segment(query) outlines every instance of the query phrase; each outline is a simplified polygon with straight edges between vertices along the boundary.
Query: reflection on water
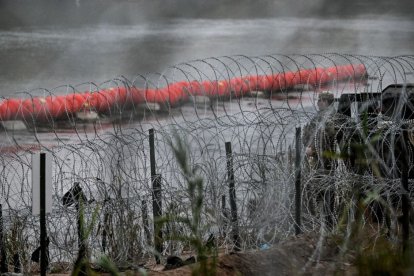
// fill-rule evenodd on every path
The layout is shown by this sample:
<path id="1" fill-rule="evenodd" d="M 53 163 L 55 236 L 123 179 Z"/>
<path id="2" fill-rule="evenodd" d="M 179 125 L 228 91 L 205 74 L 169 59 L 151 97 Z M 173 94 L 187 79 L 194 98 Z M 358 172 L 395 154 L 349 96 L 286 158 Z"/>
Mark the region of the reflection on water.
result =
<path id="1" fill-rule="evenodd" d="M 172 65 L 201 58 L 239 54 L 250 56 L 278 53 L 314 53 L 335 52 L 357 54 L 393 56 L 412 53 L 414 49 L 414 21 L 393 19 L 344 19 L 280 18 L 278 19 L 255 19 L 241 20 L 183 19 L 121 26 L 107 25 L 89 26 L 74 28 L 23 28 L 16 30 L 0 31 L 0 63 L 7 66 L 0 66 L 0 95 L 10 95 L 17 91 L 30 90 L 40 87 L 49 88 L 68 83 L 74 84 L 90 81 L 99 83 L 121 75 L 131 78 L 140 74 L 162 72 Z"/>
<path id="2" fill-rule="evenodd" d="M 7 66 L 0 66 L 0 96 L 25 96 L 15 92 L 27 90 L 36 95 L 40 93 L 48 95 L 47 91 L 34 89 L 41 87 L 50 89 L 66 83 L 75 84 L 91 81 L 98 84 L 124 74 L 129 80 L 140 74 L 163 72 L 173 75 L 173 70 L 168 69 L 171 65 L 208 57 L 239 54 L 253 56 L 276 53 L 307 53 L 338 52 L 343 53 L 392 56 L 412 53 L 414 49 L 414 21 L 393 19 L 388 18 L 384 19 L 337 19 L 303 18 L 251 19 L 241 20 L 179 19 L 148 22 L 137 25 L 101 25 L 70 28 L 36 27 L 0 31 L 0 63 Z M 17 144 L 37 144 L 37 139 L 46 139 L 50 145 L 61 141 L 64 136 L 62 132 L 55 136 L 23 134 L 16 135 L 20 141 L 15 141 L 6 133 L 2 133 L 2 146 Z M 312 95 L 305 98 L 284 100 L 283 95 L 281 99 L 276 97 L 263 103 L 266 107 L 289 108 L 296 109 L 315 101 Z M 257 103 L 248 102 L 241 104 L 237 101 L 224 104 L 223 115 L 257 108 Z M 212 112 L 206 109 L 195 109 L 191 107 L 180 111 L 173 119 L 173 123 L 181 121 L 175 118 L 196 118 L 201 114 L 205 116 L 212 116 Z M 208 72 L 213 71 L 201 62 L 193 62 L 204 75 L 199 78 L 208 79 Z M 79 136 L 66 132 L 68 143 L 79 141 Z M 89 91 L 91 84 L 77 87 L 78 91 Z M 142 119 L 163 121 L 163 117 L 154 118 L 150 114 Z M 69 91 L 67 87 L 63 87 L 52 91 L 55 93 Z M 289 70 L 296 70 L 295 65 L 288 65 L 286 58 L 286 66 L 290 66 Z M 112 125 L 106 128 L 102 124 L 97 128 L 110 129 Z M 156 83 L 152 85 L 166 86 L 166 83 Z M 138 87 L 145 87 L 145 83 L 138 83 Z M 260 66 L 267 66 L 264 61 Z M 306 63 L 298 65 L 306 67 Z M 139 120 L 133 123 L 139 125 Z M 240 72 L 246 74 L 252 72 Z"/>

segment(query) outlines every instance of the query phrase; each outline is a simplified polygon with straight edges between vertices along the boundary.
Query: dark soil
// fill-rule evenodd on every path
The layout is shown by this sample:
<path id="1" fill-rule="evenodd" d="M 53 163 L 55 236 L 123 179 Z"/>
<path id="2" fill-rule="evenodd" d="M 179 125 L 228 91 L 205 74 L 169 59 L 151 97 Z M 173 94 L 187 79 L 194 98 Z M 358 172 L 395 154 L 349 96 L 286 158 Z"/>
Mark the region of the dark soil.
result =
<path id="1" fill-rule="evenodd" d="M 240 252 L 219 256 L 217 264 L 217 275 L 258 275 L 262 276 L 269 275 L 296 275 L 300 274 L 307 275 L 330 275 L 334 274 L 345 275 L 352 275 L 356 274 L 356 270 L 350 264 L 338 261 L 339 246 L 333 241 L 318 242 L 318 235 L 302 235 L 292 238 L 273 246 L 269 249 L 260 251 L 254 251 Z M 191 275 L 191 265 L 167 271 L 150 271 L 148 275 Z"/>

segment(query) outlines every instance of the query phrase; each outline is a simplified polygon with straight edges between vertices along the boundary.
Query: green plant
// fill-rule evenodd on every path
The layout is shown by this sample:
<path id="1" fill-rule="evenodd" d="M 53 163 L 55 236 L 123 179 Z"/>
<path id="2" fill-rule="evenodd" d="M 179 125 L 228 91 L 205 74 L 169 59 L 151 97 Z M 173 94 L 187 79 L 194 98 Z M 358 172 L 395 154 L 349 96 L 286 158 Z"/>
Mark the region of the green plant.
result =
<path id="1" fill-rule="evenodd" d="M 29 256 L 26 250 L 28 246 L 27 242 L 27 238 L 25 234 L 25 222 L 28 217 L 22 216 L 13 216 L 12 221 L 11 228 L 8 234 L 5 235 L 4 240 L 4 244 L 6 252 L 6 260 L 8 256 L 8 265 L 12 264 L 13 269 L 22 270 L 23 273 L 29 271 Z M 17 263 L 14 262 L 17 261 Z"/>
<path id="2" fill-rule="evenodd" d="M 377 192 L 366 192 L 363 197 L 360 190 L 356 188 L 353 192 L 355 199 L 355 207 L 352 202 L 345 207 L 337 227 L 337 231 L 334 235 L 339 243 L 342 243 L 341 250 L 341 257 L 344 262 L 344 258 L 351 258 L 352 263 L 355 265 L 359 275 L 408 275 L 410 270 L 414 269 L 410 261 L 413 254 L 412 248 L 403 252 L 401 246 L 391 240 L 381 227 L 378 232 L 372 227 L 367 227 L 367 223 L 364 219 L 368 209 L 374 202 L 381 205 L 386 213 L 391 213 L 389 204 L 383 200 Z M 352 208 L 354 214 L 353 218 L 349 215 Z"/>
<path id="3" fill-rule="evenodd" d="M 192 270 L 193 275 L 215 275 L 216 267 L 216 251 L 212 246 L 204 244 L 202 234 L 201 217 L 203 210 L 203 201 L 204 197 L 203 192 L 203 178 L 197 175 L 197 168 L 192 168 L 189 162 L 188 150 L 185 143 L 178 134 L 174 131 L 174 141 L 170 140 L 168 142 L 174 154 L 183 176 L 187 185 L 187 189 L 190 205 L 191 216 L 189 217 L 173 214 L 168 214 L 156 222 L 162 225 L 171 222 L 180 223 L 189 228 L 190 232 L 188 235 L 182 234 L 175 234 L 169 237 L 170 239 L 189 243 L 196 251 L 198 264 L 193 265 Z"/>
<path id="4" fill-rule="evenodd" d="M 335 152 L 324 151 L 325 158 L 349 160 L 353 158 L 354 163 L 350 169 L 357 174 L 356 179 L 351 179 L 353 189 L 347 195 L 342 197 L 338 210 L 341 214 L 336 230 L 332 237 L 339 242 L 341 250 L 340 256 L 342 260 L 346 259 L 355 265 L 359 275 L 404 275 L 414 268 L 409 260 L 413 255 L 413 248 L 403 251 L 401 246 L 389 237 L 391 231 L 389 222 L 372 224 L 375 216 L 378 220 L 377 214 L 385 221 L 393 216 L 397 221 L 395 207 L 381 196 L 381 192 L 376 190 L 375 186 L 364 184 L 362 174 L 369 170 L 373 179 L 379 180 L 383 179 L 384 173 L 377 158 L 378 152 L 380 151 L 381 141 L 384 137 L 383 130 L 370 128 L 367 112 L 364 113 L 360 124 L 352 128 L 351 135 L 339 154 Z M 374 205 L 380 209 L 381 214 L 374 213 Z M 350 152 L 346 151 L 349 145 Z"/>
<path id="5" fill-rule="evenodd" d="M 98 261 L 97 265 L 103 270 L 108 273 L 112 276 L 117 276 L 121 275 L 116 265 L 112 262 L 110 258 L 109 259 L 106 255 L 102 255 Z M 142 276 L 146 276 L 148 275 L 145 269 L 140 268 L 138 271 Z M 136 275 L 132 272 L 127 272 L 122 275 Z"/>
<path id="6" fill-rule="evenodd" d="M 115 264 L 105 255 L 103 255 L 98 261 L 98 263 L 97 263 L 101 268 L 112 276 L 116 276 L 120 275 L 119 271 Z"/>
<path id="7" fill-rule="evenodd" d="M 72 276 L 81 275 L 94 275 L 89 261 L 89 257 L 87 245 L 87 241 L 97 221 L 98 215 L 99 206 L 96 207 L 93 212 L 91 218 L 91 222 L 87 226 L 85 219 L 85 213 L 83 199 L 79 198 L 78 206 L 76 207 L 78 211 L 78 216 L 77 220 L 78 226 L 78 231 L 79 247 L 77 259 L 76 259 L 73 270 L 71 274 Z"/>

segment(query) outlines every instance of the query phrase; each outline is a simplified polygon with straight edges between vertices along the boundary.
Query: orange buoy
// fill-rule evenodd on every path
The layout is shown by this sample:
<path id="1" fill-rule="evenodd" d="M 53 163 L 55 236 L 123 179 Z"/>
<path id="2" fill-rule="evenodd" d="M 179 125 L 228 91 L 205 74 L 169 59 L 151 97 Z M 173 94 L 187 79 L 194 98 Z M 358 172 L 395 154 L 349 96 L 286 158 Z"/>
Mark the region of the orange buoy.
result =
<path id="1" fill-rule="evenodd" d="M 19 120 L 46 121 L 50 119 L 63 119 L 80 111 L 91 110 L 100 113 L 107 113 L 116 108 L 128 108 L 145 102 L 163 104 L 174 106 L 186 101 L 192 96 L 223 97 L 241 97 L 253 91 L 283 91 L 301 84 L 306 85 L 318 86 L 335 81 L 357 80 L 365 78 L 367 74 L 364 64 L 348 64 L 335 67 L 306 69 L 279 73 L 268 75 L 251 75 L 217 81 L 180 81 L 157 89 L 149 88 L 144 89 L 133 87 L 117 87 L 104 89 L 97 91 L 81 93 L 76 93 L 60 96 L 36 97 L 28 99 L 6 99 L 0 102 L 0 121 Z"/>

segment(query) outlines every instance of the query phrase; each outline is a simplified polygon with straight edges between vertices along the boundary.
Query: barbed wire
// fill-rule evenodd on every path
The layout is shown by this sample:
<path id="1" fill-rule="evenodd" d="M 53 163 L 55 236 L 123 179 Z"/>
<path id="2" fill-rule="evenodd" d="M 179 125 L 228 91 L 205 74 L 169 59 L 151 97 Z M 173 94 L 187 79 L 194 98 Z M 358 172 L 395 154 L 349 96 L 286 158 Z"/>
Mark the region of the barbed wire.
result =
<path id="1" fill-rule="evenodd" d="M 220 247 L 229 250 L 233 248 L 225 142 L 232 143 L 238 217 L 242 248 L 255 248 L 281 240 L 294 233 L 295 128 L 316 122 L 303 141 L 301 154 L 303 211 L 302 231 L 317 231 L 323 224 L 324 205 L 333 205 L 326 215 L 337 222 L 345 209 L 350 213 L 357 207 L 355 188 L 366 196 L 373 192 L 398 210 L 403 192 L 399 179 L 404 169 L 411 175 L 413 165 L 412 110 L 412 86 L 407 85 L 414 82 L 414 56 L 382 57 L 336 54 L 313 55 L 272 55 L 259 57 L 231 56 L 198 60 L 173 66 L 161 74 L 138 76 L 130 81 L 122 76 L 100 84 L 86 83 L 20 92 L 0 100 L 0 118 L 2 125 L 0 148 L 0 174 L 5 240 L 8 256 L 18 253 L 25 272 L 34 268 L 29 256 L 39 245 L 39 218 L 31 214 L 31 154 L 40 151 L 49 152 L 53 159 L 53 209 L 47 219 L 51 263 L 63 265 L 67 270 L 75 260 L 77 249 L 77 213 L 74 207 L 64 206 L 62 198 L 75 182 L 79 183 L 87 199 L 84 205 L 87 224 L 96 209 L 99 215 L 88 241 L 91 257 L 95 259 L 105 252 L 120 266 L 136 266 L 154 251 L 151 204 L 153 194 L 150 168 L 149 129 L 155 129 L 156 170 L 162 177 L 162 210 L 164 214 L 191 217 L 188 186 L 169 144 L 177 133 L 188 147 L 189 162 L 203 180 L 202 236 L 206 239 L 212 234 Z M 189 243 L 166 238 L 163 254 L 180 254 L 189 249 Z M 336 98 L 329 114 L 318 111 L 318 96 L 327 92 Z M 162 229 L 168 237 L 189 232 L 189 228 L 177 222 L 169 221 Z M 389 85 L 396 85 L 387 97 L 395 104 L 386 106 L 381 91 Z M 350 95 L 344 110 L 341 101 L 342 95 Z M 414 197 L 410 179 L 409 198 Z M 307 154 L 309 146 L 313 153 Z"/>

